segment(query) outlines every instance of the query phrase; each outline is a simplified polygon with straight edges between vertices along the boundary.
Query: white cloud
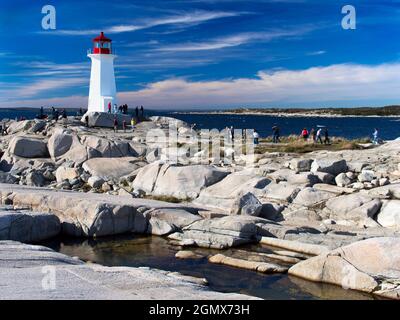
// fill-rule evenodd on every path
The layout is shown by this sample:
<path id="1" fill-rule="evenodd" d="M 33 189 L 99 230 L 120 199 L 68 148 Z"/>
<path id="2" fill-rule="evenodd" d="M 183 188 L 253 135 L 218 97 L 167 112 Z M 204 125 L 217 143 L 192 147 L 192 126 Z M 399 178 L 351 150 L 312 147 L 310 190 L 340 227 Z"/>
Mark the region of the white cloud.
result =
<path id="1" fill-rule="evenodd" d="M 52 90 L 68 88 L 87 83 L 87 79 L 83 78 L 58 78 L 54 79 L 40 79 L 31 83 L 16 86 L 12 89 L 8 90 L 0 90 L 0 94 L 8 101 L 17 101 L 21 99 L 28 98 L 32 98 L 41 94 L 49 92 Z"/>
<path id="2" fill-rule="evenodd" d="M 184 13 L 180 15 L 176 15 L 167 17 L 148 19 L 139 24 L 131 24 L 117 25 L 101 29 L 106 33 L 111 34 L 116 33 L 131 32 L 143 29 L 146 29 L 158 26 L 167 25 L 194 25 L 217 19 L 239 16 L 246 13 L 242 12 L 235 12 L 213 11 L 202 11 L 198 10 L 190 13 Z M 77 35 L 94 35 L 98 34 L 100 29 L 66 30 L 60 30 L 62 29 L 43 34 Z"/>
<path id="3" fill-rule="evenodd" d="M 253 78 L 242 78 L 213 81 L 190 81 L 186 79 L 175 78 L 149 84 L 142 89 L 134 91 L 120 92 L 118 96 L 121 102 L 131 105 L 143 105 L 147 107 L 171 109 L 203 107 L 203 108 L 244 105 L 275 106 L 320 104 L 332 101 L 352 102 L 365 101 L 366 106 L 371 101 L 381 101 L 385 100 L 400 101 L 400 63 L 373 65 L 342 64 L 298 70 L 261 71 Z M 58 98 L 33 100 L 28 94 L 38 94 L 51 88 L 76 85 L 72 83 L 46 82 L 42 81 L 25 88 L 18 88 L 19 92 L 25 90 L 25 96 L 14 96 L 17 100 L 12 103 L 14 107 L 26 106 L 55 105 L 67 107 L 87 106 L 87 96 L 62 97 Z M 10 107 L 10 103 L 0 103 L 0 107 Z M 87 83 L 87 78 L 82 80 Z"/>
<path id="4" fill-rule="evenodd" d="M 17 101 L 10 102 L 4 101 L 0 101 L 0 108 L 21 107 L 30 107 L 53 106 L 61 108 L 71 108 L 86 107 L 88 102 L 87 96 L 71 96 L 67 97 L 56 97 L 52 98 L 30 99 L 21 99 Z"/>
<path id="5" fill-rule="evenodd" d="M 318 51 L 310 52 L 306 55 L 313 56 L 322 55 L 326 53 L 326 51 L 322 50 Z"/>
<path id="6" fill-rule="evenodd" d="M 273 104 L 278 106 L 283 104 L 300 103 L 306 104 L 311 103 L 333 101 L 364 101 L 382 99 L 400 99 L 400 64 L 385 64 L 374 66 L 347 64 L 342 64 L 325 67 L 315 67 L 303 70 L 282 70 L 271 72 L 259 72 L 256 78 L 242 78 L 226 80 L 193 82 L 182 79 L 171 79 L 150 84 L 142 90 L 127 92 L 122 92 L 118 95 L 123 101 L 155 107 L 181 108 L 223 106 L 253 104 Z"/>
<path id="7" fill-rule="evenodd" d="M 311 30 L 308 28 L 299 28 L 295 30 L 277 30 L 262 32 L 242 33 L 230 36 L 218 38 L 207 42 L 186 43 L 173 45 L 162 47 L 155 49 L 158 51 L 171 51 L 175 52 L 196 51 L 213 50 L 231 47 L 239 46 L 250 42 L 259 41 L 271 41 L 280 38 L 284 38 L 294 36 L 300 36 Z"/>

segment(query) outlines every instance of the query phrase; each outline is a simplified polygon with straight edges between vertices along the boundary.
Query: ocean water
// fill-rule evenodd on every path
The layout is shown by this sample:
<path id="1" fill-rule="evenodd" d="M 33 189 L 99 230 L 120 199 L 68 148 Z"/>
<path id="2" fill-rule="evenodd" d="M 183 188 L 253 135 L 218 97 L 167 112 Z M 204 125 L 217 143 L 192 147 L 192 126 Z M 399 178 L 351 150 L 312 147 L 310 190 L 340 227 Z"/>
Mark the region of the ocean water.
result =
<path id="1" fill-rule="evenodd" d="M 304 128 L 310 129 L 319 125 L 323 125 L 328 127 L 330 135 L 344 137 L 350 139 L 371 137 L 375 127 L 378 129 L 380 138 L 387 140 L 391 140 L 400 137 L 400 117 L 343 117 L 333 118 L 311 117 L 278 117 L 274 116 L 242 115 L 208 114 L 196 114 L 176 113 L 173 111 L 164 111 L 146 110 L 144 115 L 149 116 L 157 115 L 174 117 L 192 124 L 196 124 L 196 129 L 216 129 L 221 130 L 228 126 L 233 126 L 237 129 L 255 129 L 259 132 L 261 137 L 271 136 L 272 132 L 271 128 L 275 125 L 279 126 L 281 130 L 281 135 L 288 135 L 295 134 L 300 135 L 301 130 Z M 5 118 L 12 119 L 23 117 L 30 119 L 34 118 L 39 112 L 39 110 L 5 109 L 0 109 L 0 120 Z M 75 115 L 78 110 L 67 110 L 68 115 Z"/>

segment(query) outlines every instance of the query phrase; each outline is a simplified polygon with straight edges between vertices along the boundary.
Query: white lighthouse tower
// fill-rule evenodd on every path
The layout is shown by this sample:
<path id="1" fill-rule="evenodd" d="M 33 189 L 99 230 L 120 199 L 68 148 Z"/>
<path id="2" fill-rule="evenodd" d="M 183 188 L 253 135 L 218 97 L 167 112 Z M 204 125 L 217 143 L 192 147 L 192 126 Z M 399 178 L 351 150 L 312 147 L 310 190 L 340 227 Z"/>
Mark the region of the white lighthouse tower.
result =
<path id="1" fill-rule="evenodd" d="M 88 104 L 88 112 L 108 112 L 109 105 L 113 108 L 114 104 L 117 104 L 116 95 L 116 87 L 114 71 L 114 60 L 116 56 L 113 53 L 111 44 L 112 40 L 104 36 L 103 31 L 99 36 L 93 39 L 93 52 L 91 49 L 88 55 L 92 62 L 91 68 L 90 85 Z"/>

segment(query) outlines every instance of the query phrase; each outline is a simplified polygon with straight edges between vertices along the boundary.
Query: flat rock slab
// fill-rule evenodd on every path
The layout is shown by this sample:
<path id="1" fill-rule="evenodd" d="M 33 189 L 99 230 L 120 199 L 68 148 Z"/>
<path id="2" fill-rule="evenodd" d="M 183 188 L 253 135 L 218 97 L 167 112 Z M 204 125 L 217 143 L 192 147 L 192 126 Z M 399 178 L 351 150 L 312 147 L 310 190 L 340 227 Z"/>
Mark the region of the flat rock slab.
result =
<path id="1" fill-rule="evenodd" d="M 288 271 L 288 267 L 281 266 L 273 263 L 246 260 L 227 256 L 222 254 L 218 254 L 210 257 L 208 260 L 212 263 L 221 264 L 244 269 L 252 270 L 263 273 L 284 273 Z"/>
<path id="2" fill-rule="evenodd" d="M 93 264 L 86 264 L 81 261 L 53 251 L 45 247 L 25 245 L 18 242 L 6 241 L 0 241 L 0 299 L 15 299 L 19 300 L 30 299 L 56 299 L 79 300 L 85 299 L 96 300 L 104 299 L 108 300 L 116 299 L 120 300 L 189 299 L 197 300 L 202 299 L 212 300 L 217 299 L 256 299 L 249 296 L 232 293 L 220 293 L 212 291 L 202 284 L 202 279 L 182 275 L 178 273 L 170 272 L 147 268 L 119 267 L 109 267 Z M 44 277 L 48 276 L 54 275 L 54 285 L 49 281 L 44 281 Z"/>
<path id="3" fill-rule="evenodd" d="M 318 255 L 329 252 L 328 248 L 324 246 L 312 244 L 297 242 L 299 241 L 294 241 L 272 238 L 266 237 L 262 237 L 259 243 L 269 245 L 276 247 L 309 255 Z"/>
<path id="4" fill-rule="evenodd" d="M 85 237 L 102 236 L 120 234 L 127 232 L 145 233 L 148 227 L 148 221 L 142 213 L 150 209 L 169 208 L 185 209 L 187 207 L 183 204 L 177 204 L 169 203 L 147 199 L 142 199 L 125 196 L 117 196 L 102 194 L 75 192 L 43 188 L 28 187 L 24 186 L 5 184 L 0 184 L 0 197 L 3 204 L 8 203 L 12 203 L 14 207 L 21 208 L 30 208 L 30 210 L 40 212 L 48 212 L 57 216 L 60 220 L 62 224 L 62 233 L 72 236 Z"/>

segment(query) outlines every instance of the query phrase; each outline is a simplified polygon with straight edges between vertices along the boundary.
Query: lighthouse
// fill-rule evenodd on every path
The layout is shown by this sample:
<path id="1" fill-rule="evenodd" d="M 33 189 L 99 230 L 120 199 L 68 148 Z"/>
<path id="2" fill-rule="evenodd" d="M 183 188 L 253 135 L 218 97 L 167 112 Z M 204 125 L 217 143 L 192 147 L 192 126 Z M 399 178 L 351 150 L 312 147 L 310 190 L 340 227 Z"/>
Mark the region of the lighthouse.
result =
<path id="1" fill-rule="evenodd" d="M 114 69 L 114 60 L 117 56 L 113 54 L 112 45 L 112 40 L 104 36 L 103 31 L 99 36 L 93 39 L 93 50 L 89 50 L 88 56 L 91 60 L 91 69 L 90 84 L 88 104 L 88 112 L 108 112 L 108 109 L 109 103 L 113 109 L 114 104 L 117 104 L 116 95 L 116 87 Z"/>

